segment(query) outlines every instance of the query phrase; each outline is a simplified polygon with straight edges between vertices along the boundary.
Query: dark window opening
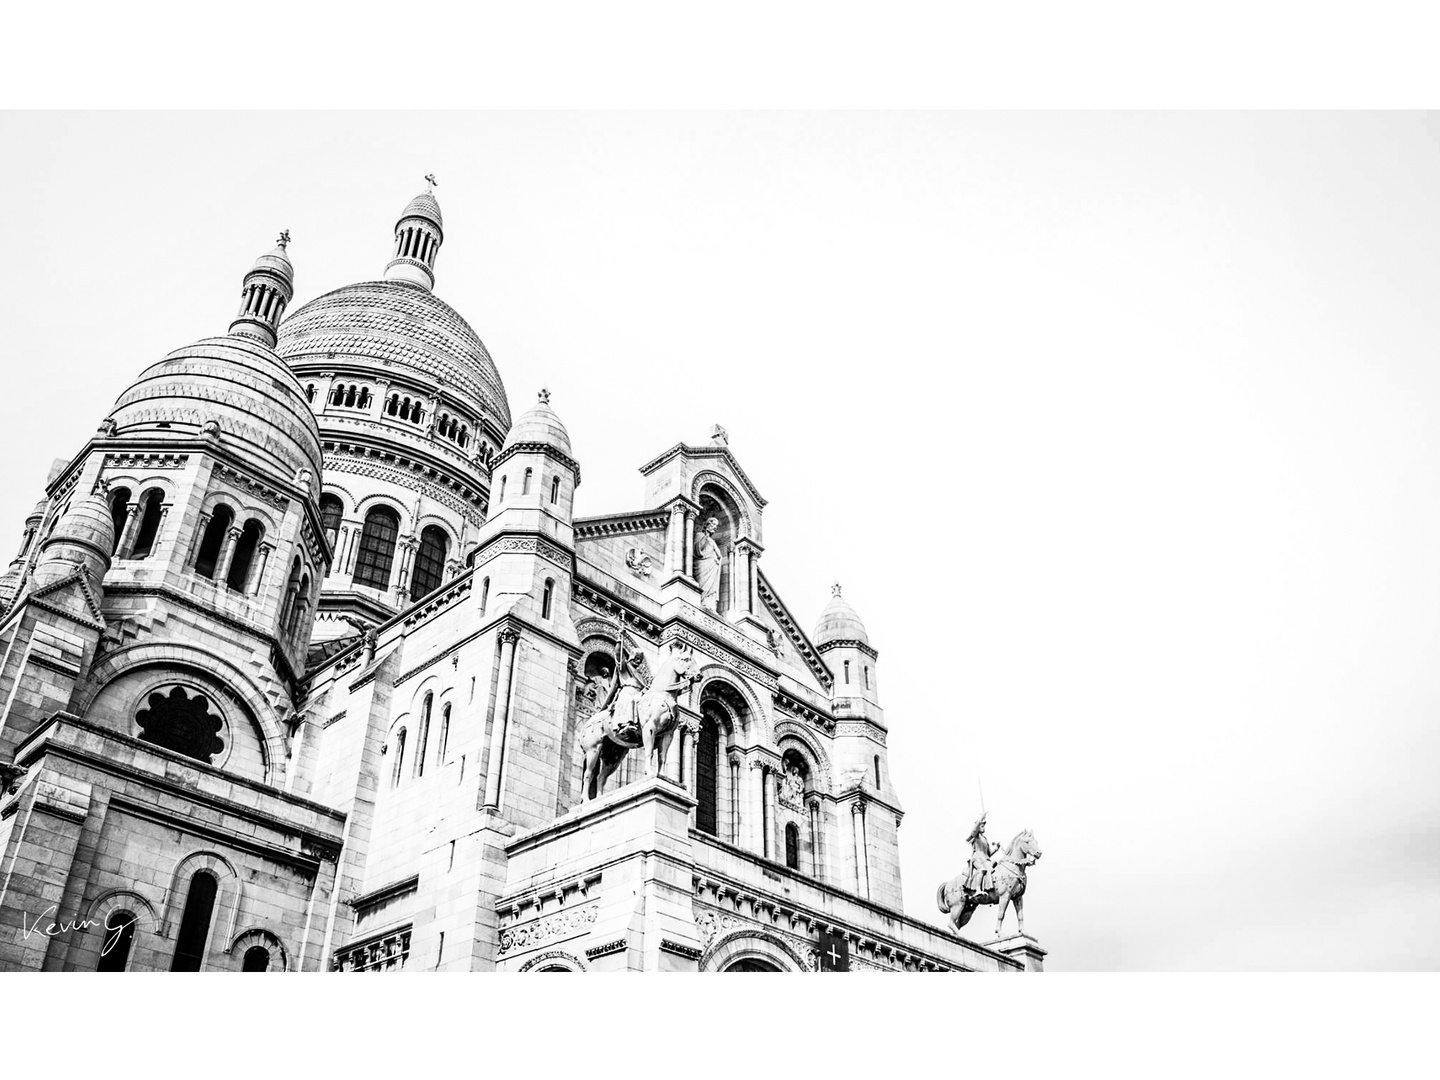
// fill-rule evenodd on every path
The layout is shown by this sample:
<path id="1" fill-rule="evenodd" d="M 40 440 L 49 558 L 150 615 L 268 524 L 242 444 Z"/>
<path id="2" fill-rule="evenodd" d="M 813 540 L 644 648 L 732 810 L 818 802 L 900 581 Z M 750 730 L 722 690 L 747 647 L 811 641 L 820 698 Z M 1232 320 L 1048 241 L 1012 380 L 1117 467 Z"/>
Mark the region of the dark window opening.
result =
<path id="1" fill-rule="evenodd" d="M 142 518 L 131 554 L 131 558 L 140 559 L 149 557 L 153 550 L 157 538 L 163 511 L 163 493 L 158 490 L 152 490 L 143 500 Z"/>
<path id="2" fill-rule="evenodd" d="M 104 921 L 101 940 L 101 956 L 96 970 L 102 972 L 120 972 L 125 970 L 133 943 L 137 921 L 136 915 L 128 911 L 111 912 Z"/>
<path id="3" fill-rule="evenodd" d="M 550 618 L 552 603 L 554 584 L 553 579 L 547 579 L 544 586 L 542 601 L 542 618 L 546 619 Z"/>
<path id="4" fill-rule="evenodd" d="M 696 830 L 718 836 L 718 786 L 720 727 L 714 717 L 708 715 L 702 720 L 697 747 L 696 764 Z"/>
<path id="5" fill-rule="evenodd" d="M 445 564 L 448 553 L 449 540 L 443 529 L 431 524 L 422 531 L 411 581 L 411 602 L 419 600 L 442 584 Z"/>
<path id="6" fill-rule="evenodd" d="M 785 838 L 785 865 L 792 870 L 799 870 L 799 828 L 794 822 L 786 824 L 784 832 Z"/>
<path id="7" fill-rule="evenodd" d="M 114 541 L 112 545 L 112 555 L 119 544 L 128 518 L 128 507 L 131 491 L 127 488 L 121 487 L 113 490 L 110 494 L 110 508 L 112 519 Z"/>
<path id="8" fill-rule="evenodd" d="M 558 497 L 560 486 L 560 478 L 557 476 L 552 479 L 552 483 L 550 500 L 553 505 L 558 502 Z"/>
<path id="9" fill-rule="evenodd" d="M 227 506 L 222 504 L 216 507 L 203 535 L 194 568 L 198 575 L 207 578 L 213 578 L 226 534 L 233 520 L 234 512 Z"/>
<path id="10" fill-rule="evenodd" d="M 388 588 L 399 524 L 398 515 L 391 509 L 377 506 L 366 515 L 362 531 L 353 579 L 356 584 L 382 589 Z"/>
<path id="11" fill-rule="evenodd" d="M 875 781 L 876 787 L 879 789 L 882 785 L 880 767 L 880 760 L 877 754 L 875 755 L 873 761 L 874 765 Z"/>
<path id="12" fill-rule="evenodd" d="M 242 972 L 264 972 L 268 970 L 270 961 L 269 950 L 262 946 L 253 946 L 244 953 Z"/>
<path id="13" fill-rule="evenodd" d="M 395 761 L 392 774 L 392 789 L 398 786 L 402 775 L 406 737 L 406 730 L 402 727 L 397 733 L 395 743 Z"/>
<path id="14" fill-rule="evenodd" d="M 423 777 L 428 739 L 428 735 L 433 703 L 433 694 L 427 692 L 423 701 L 421 719 L 417 737 L 414 771 L 415 778 Z"/>
<path id="15" fill-rule="evenodd" d="M 443 765 L 446 759 L 451 713 L 451 704 L 447 702 L 443 707 L 437 747 L 437 764 Z"/>
<path id="16" fill-rule="evenodd" d="M 225 583 L 232 589 L 241 591 L 245 589 L 251 567 L 263 530 L 258 520 L 250 519 L 246 523 L 238 540 Z"/>
<path id="17" fill-rule="evenodd" d="M 204 952 L 212 920 L 214 903 L 218 889 L 218 882 L 212 874 L 201 871 L 192 878 L 179 930 L 177 946 L 172 964 L 171 971 L 194 972 L 201 970 L 204 959 Z"/>

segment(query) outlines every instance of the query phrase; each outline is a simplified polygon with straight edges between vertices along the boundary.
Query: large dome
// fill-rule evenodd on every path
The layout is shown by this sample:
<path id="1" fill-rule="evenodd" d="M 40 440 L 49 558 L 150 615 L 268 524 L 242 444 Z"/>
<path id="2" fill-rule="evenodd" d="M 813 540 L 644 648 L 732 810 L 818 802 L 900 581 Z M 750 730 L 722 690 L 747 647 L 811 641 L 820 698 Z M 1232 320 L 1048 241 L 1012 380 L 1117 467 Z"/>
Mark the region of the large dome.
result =
<path id="1" fill-rule="evenodd" d="M 300 360 L 353 357 L 385 361 L 411 370 L 472 398 L 489 413 L 499 431 L 508 431 L 512 420 L 503 384 L 487 349 L 469 325 L 455 310 L 424 288 L 404 281 L 385 280 L 359 283 L 334 290 L 297 308 L 280 326 L 277 352 L 292 365 Z"/>

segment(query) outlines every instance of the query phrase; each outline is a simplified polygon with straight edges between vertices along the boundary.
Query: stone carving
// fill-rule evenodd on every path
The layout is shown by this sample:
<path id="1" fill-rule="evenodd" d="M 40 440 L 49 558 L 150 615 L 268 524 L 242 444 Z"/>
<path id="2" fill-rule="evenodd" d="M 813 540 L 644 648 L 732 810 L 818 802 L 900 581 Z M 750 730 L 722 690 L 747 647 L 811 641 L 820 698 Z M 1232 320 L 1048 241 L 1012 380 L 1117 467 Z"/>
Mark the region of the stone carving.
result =
<path id="1" fill-rule="evenodd" d="M 597 920 L 599 903 L 593 903 L 584 907 L 556 912 L 520 926 L 503 929 L 500 933 L 499 955 L 527 949 L 555 940 L 582 932 Z"/>
<path id="2" fill-rule="evenodd" d="M 705 519 L 702 527 L 695 536 L 695 577 L 701 589 L 703 606 L 714 612 L 718 612 L 720 579 L 723 556 L 713 536 L 719 525 L 718 519 L 712 516 Z"/>
<path id="3" fill-rule="evenodd" d="M 787 764 L 780 786 L 780 800 L 781 804 L 797 811 L 803 810 L 804 788 L 804 778 L 799 768 L 793 762 Z"/>
<path id="4" fill-rule="evenodd" d="M 672 645 L 659 659 L 654 680 L 644 694 L 617 694 L 609 707 L 598 710 L 580 731 L 580 744 L 584 757 L 582 780 L 583 800 L 588 801 L 597 798 L 607 780 L 630 750 L 643 746 L 646 755 L 647 775 L 652 777 L 663 772 L 670 743 L 679 725 L 676 704 L 681 693 L 688 692 L 697 672 L 698 664 L 691 649 Z"/>
<path id="5" fill-rule="evenodd" d="M 20 781 L 30 772 L 27 767 L 17 765 L 12 763 L 0 763 L 0 795 L 10 795 L 15 793 L 18 789 Z"/>
<path id="6" fill-rule="evenodd" d="M 1007 907 L 1013 903 L 1020 932 L 1023 933 L 1023 898 L 1026 888 L 1026 868 L 1038 861 L 1042 854 L 1029 828 L 1018 834 L 992 864 L 991 858 L 999 849 L 983 836 L 986 815 L 982 815 L 970 833 L 972 852 L 967 872 L 938 887 L 937 900 L 940 912 L 950 914 L 950 920 L 957 933 L 969 920 L 978 907 L 991 904 L 999 906 L 995 933 L 999 937 Z"/>
<path id="7" fill-rule="evenodd" d="M 649 555 L 642 553 L 635 547 L 631 547 L 627 551 L 625 560 L 627 568 L 638 577 L 646 578 L 651 575 L 653 567 L 653 561 Z"/>

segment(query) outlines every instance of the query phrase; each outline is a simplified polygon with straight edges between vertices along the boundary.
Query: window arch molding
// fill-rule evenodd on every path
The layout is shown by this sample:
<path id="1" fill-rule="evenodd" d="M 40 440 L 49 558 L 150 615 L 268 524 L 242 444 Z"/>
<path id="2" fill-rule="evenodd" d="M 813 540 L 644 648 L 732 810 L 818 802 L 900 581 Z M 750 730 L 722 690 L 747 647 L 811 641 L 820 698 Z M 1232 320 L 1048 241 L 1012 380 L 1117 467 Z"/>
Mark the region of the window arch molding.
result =
<path id="1" fill-rule="evenodd" d="M 585 962 L 578 956 L 564 950 L 555 949 L 543 952 L 529 959 L 519 968 L 520 972 L 532 972 L 562 970 L 578 972 L 584 972 L 589 970 Z"/>
<path id="2" fill-rule="evenodd" d="M 700 959 L 699 966 L 700 971 L 721 971 L 740 960 L 754 959 L 775 965 L 783 971 L 810 971 L 809 966 L 791 946 L 778 936 L 750 926 L 743 926 L 717 936 Z"/>
<path id="3" fill-rule="evenodd" d="M 786 750 L 794 750 L 808 767 L 811 786 L 815 793 L 829 794 L 831 768 L 828 756 L 811 734 L 794 721 L 782 720 L 775 724 L 775 742 L 777 750 L 783 757 Z"/>
<path id="4" fill-rule="evenodd" d="M 243 896 L 243 883 L 232 865 L 224 856 L 212 851 L 197 851 L 182 857 L 176 864 L 167 890 L 162 935 L 173 949 L 192 879 L 198 872 L 207 871 L 216 878 L 217 888 L 204 954 L 207 958 L 216 951 L 216 943 L 232 940 Z"/>
<path id="5" fill-rule="evenodd" d="M 124 970 L 130 970 L 142 946 L 147 952 L 159 947 L 160 919 L 153 904 L 141 894 L 132 890 L 116 889 L 101 894 L 90 906 L 84 917 L 98 924 L 87 929 L 87 949 L 89 945 L 88 935 L 93 935 L 93 962 L 87 966 L 92 969 L 99 963 L 101 951 L 113 934 L 109 921 L 116 913 L 128 911 L 135 916 L 136 926 L 127 957 Z"/>
<path id="6" fill-rule="evenodd" d="M 692 693 L 692 700 L 697 703 L 703 700 L 709 690 L 719 694 L 723 703 L 725 696 L 738 697 L 745 707 L 742 711 L 732 706 L 730 712 L 735 713 L 742 729 L 736 733 L 735 741 L 748 745 L 770 741 L 769 718 L 747 681 L 727 666 L 712 662 L 701 668 Z"/>
<path id="7" fill-rule="evenodd" d="M 702 470 L 692 479 L 690 497 L 697 505 L 702 504 L 702 495 L 706 487 L 714 487 L 723 497 L 722 502 L 730 502 L 739 520 L 733 524 L 737 526 L 736 539 L 747 537 L 754 538 L 753 519 L 748 499 L 739 491 L 731 481 L 720 473 L 713 470 Z"/>
<path id="8" fill-rule="evenodd" d="M 409 513 L 393 496 L 383 493 L 375 493 L 363 497 L 354 508 L 354 515 L 362 521 L 372 510 L 382 507 L 390 510 L 398 516 L 400 534 L 405 535 L 414 528 Z"/>
<path id="9" fill-rule="evenodd" d="M 213 697 L 217 706 L 233 725 L 234 719 L 226 703 L 233 703 L 254 727 L 262 758 L 264 782 L 273 784 L 282 780 L 288 742 L 278 715 L 267 697 L 248 675 L 219 656 L 179 641 L 131 646 L 106 655 L 94 666 L 77 699 L 77 709 L 84 715 L 104 691 L 122 678 L 138 671 L 158 668 L 152 680 L 142 684 L 146 694 L 155 686 L 175 682 L 192 682 Z"/>
<path id="10" fill-rule="evenodd" d="M 241 932 L 232 939 L 225 952 L 235 958 L 234 969 L 239 970 L 247 949 L 258 946 L 267 949 L 270 954 L 270 970 L 283 972 L 289 970 L 289 959 L 283 943 L 274 933 L 262 927 L 251 927 Z"/>

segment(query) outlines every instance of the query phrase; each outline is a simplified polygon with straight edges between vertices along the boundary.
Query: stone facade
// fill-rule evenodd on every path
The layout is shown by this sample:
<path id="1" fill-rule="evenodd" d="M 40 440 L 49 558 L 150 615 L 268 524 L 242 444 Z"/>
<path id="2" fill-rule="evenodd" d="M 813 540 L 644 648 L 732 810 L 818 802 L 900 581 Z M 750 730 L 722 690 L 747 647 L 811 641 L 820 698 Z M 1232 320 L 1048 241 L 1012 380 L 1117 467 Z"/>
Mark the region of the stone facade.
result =
<path id="1" fill-rule="evenodd" d="M 429 190 L 404 209 L 384 279 L 325 294 L 280 322 L 294 287 L 285 239 L 249 273 L 231 334 L 179 350 L 141 375 L 80 454 L 54 471 L 0 589 L 0 740 L 1 966 L 18 969 L 477 970 L 822 970 L 843 943 L 850 970 L 1039 970 L 1044 954 L 1030 937 L 983 947 L 903 914 L 898 833 L 905 812 L 890 780 L 876 648 L 838 588 L 809 634 L 762 571 L 764 499 L 718 427 L 702 445 L 676 444 L 643 466 L 644 494 L 633 512 L 576 519 L 581 467 L 547 392 L 514 423 L 497 370 L 473 330 L 430 291 L 444 226 Z M 677 648 L 698 661 L 675 706 L 679 730 L 660 776 L 634 750 L 593 799 L 582 790 L 583 729 L 622 671 L 642 688 Z"/>

